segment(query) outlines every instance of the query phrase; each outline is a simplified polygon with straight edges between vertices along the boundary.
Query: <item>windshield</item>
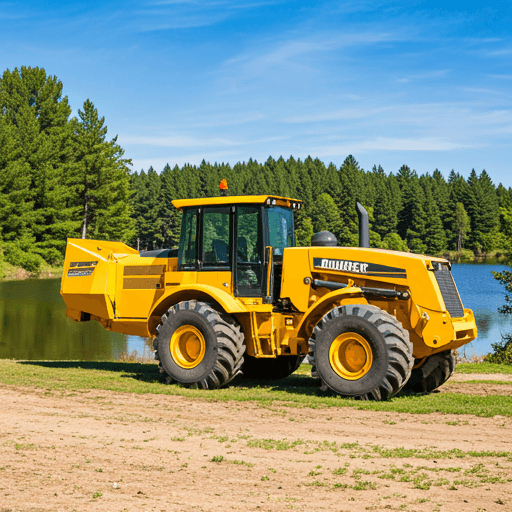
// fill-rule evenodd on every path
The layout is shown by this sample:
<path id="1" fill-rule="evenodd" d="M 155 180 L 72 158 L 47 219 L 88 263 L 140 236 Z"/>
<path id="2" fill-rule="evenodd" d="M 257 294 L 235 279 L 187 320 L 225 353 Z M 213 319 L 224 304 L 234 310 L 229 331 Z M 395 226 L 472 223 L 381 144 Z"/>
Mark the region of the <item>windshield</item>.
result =
<path id="1" fill-rule="evenodd" d="M 285 247 L 295 247 L 295 241 L 293 219 L 293 212 L 291 209 L 279 207 L 268 208 L 268 211 L 270 244 L 274 249 L 274 255 L 282 255 Z"/>

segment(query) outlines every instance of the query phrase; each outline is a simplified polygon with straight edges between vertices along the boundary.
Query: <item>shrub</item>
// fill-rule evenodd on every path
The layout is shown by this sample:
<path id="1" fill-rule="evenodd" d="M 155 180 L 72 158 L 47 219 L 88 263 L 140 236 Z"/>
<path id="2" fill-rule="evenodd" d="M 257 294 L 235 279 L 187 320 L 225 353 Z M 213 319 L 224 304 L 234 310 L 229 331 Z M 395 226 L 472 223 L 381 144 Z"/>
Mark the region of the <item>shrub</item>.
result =
<path id="1" fill-rule="evenodd" d="M 492 344 L 493 352 L 488 355 L 485 360 L 488 362 L 498 364 L 512 364 L 512 334 L 506 334 L 502 336 L 502 341 L 497 343 Z"/>
<path id="2" fill-rule="evenodd" d="M 504 334 L 500 343 L 492 344 L 493 351 L 486 359 L 487 362 L 502 364 L 512 364 L 512 334 Z M 512 314 L 512 271 L 504 271 L 502 272 L 491 272 L 496 280 L 505 286 L 506 293 L 505 298 L 506 303 L 497 310 L 503 314 Z"/>
<path id="3" fill-rule="evenodd" d="M 397 233 L 389 233 L 384 237 L 383 242 L 383 248 L 399 251 L 407 252 L 408 250 L 407 243 L 403 240 L 401 238 Z"/>
<path id="4" fill-rule="evenodd" d="M 41 266 L 44 262 L 43 258 L 39 255 L 28 251 L 16 243 L 10 243 L 5 245 L 4 252 L 5 260 L 12 265 L 21 267 L 31 273 L 37 274 L 40 272 Z"/>

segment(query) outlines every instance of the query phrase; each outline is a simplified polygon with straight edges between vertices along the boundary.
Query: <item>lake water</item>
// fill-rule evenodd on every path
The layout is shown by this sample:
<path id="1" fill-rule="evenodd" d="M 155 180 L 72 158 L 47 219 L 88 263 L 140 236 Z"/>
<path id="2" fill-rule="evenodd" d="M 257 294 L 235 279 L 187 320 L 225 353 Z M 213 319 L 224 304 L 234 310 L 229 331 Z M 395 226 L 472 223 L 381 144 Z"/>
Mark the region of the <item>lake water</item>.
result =
<path id="1" fill-rule="evenodd" d="M 143 338 L 113 333 L 104 330 L 99 323 L 94 321 L 82 323 L 73 322 L 65 316 L 65 306 L 59 294 L 60 279 L 0 282 L 0 359 L 59 360 L 118 360 L 123 353 L 131 353 L 136 350 L 139 355 L 149 355 L 148 347 Z M 486 265 L 454 264 L 451 269 L 464 305 L 473 310 L 476 316 L 478 328 L 478 339 L 459 350 L 467 356 L 487 354 L 491 349 L 491 344 L 500 340 L 502 333 L 512 332 L 512 315 L 501 315 L 496 311 L 504 302 L 504 288 L 492 276 L 490 272 L 506 270 L 508 268 L 500 265 Z"/>

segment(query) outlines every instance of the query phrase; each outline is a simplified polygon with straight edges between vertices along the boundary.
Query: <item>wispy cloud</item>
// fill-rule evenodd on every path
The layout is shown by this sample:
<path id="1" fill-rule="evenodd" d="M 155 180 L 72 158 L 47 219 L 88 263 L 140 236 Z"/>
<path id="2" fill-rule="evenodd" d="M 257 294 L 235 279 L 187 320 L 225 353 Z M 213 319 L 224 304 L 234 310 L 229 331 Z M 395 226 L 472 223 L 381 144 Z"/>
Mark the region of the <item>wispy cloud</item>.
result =
<path id="1" fill-rule="evenodd" d="M 246 2 L 238 2 L 235 0 L 158 0 L 156 1 L 147 2 L 147 5 L 156 6 L 182 5 L 193 6 L 200 8 L 215 8 L 238 9 L 244 9 L 278 4 L 283 2 L 278 0 L 274 0 Z"/>
<path id="2" fill-rule="evenodd" d="M 465 91 L 465 92 L 481 94 L 489 94 L 496 95 L 500 94 L 501 95 L 505 93 L 503 91 L 484 88 L 483 88 L 462 87 L 461 90 Z"/>
<path id="3" fill-rule="evenodd" d="M 280 136 L 270 137 L 252 140 L 237 140 L 226 138 L 198 138 L 181 136 L 179 135 L 164 137 L 134 136 L 124 135 L 119 137 L 119 140 L 125 144 L 152 146 L 185 148 L 196 147 L 233 147 L 272 142 L 285 139 L 285 136 Z"/>
<path id="4" fill-rule="evenodd" d="M 490 57 L 497 57 L 508 56 L 512 55 L 512 47 L 506 47 L 508 48 L 503 48 L 495 50 L 485 52 L 485 56 L 486 55 Z"/>
<path id="5" fill-rule="evenodd" d="M 366 108 L 355 108 L 332 111 L 324 111 L 324 112 L 307 115 L 302 115 L 287 117 L 282 120 L 286 123 L 313 123 L 329 121 L 339 121 L 347 119 L 359 119 L 368 118 L 390 110 L 394 107 L 388 106 L 370 109 Z"/>
<path id="6" fill-rule="evenodd" d="M 426 80 L 426 79 L 442 77 L 451 71 L 448 69 L 443 70 L 439 70 L 422 73 L 410 75 L 408 75 L 402 78 L 397 79 L 396 82 L 401 83 L 408 83 L 412 81 L 419 80 Z"/>
<path id="7" fill-rule="evenodd" d="M 314 148 L 314 152 L 330 157 L 347 155 L 356 152 L 362 152 L 370 150 L 389 151 L 447 151 L 467 149 L 470 145 L 447 141 L 439 138 L 421 138 L 417 139 L 407 138 L 398 138 L 376 137 L 372 139 L 358 141 L 348 142 L 338 145 Z"/>
<path id="8" fill-rule="evenodd" d="M 272 41 L 266 44 L 260 41 L 252 52 L 238 55 L 225 61 L 223 66 L 228 67 L 234 64 L 243 63 L 247 69 L 253 69 L 257 72 L 261 72 L 268 68 L 290 63 L 293 59 L 307 55 L 312 57 L 316 54 L 334 51 L 343 47 L 358 46 L 369 46 L 380 43 L 402 39 L 402 36 L 386 32 L 377 33 L 367 32 L 341 34 L 324 34 L 307 38 L 298 38 L 290 36 L 287 40 L 278 42 Z M 268 47 L 262 49 L 262 45 Z"/>
<path id="9" fill-rule="evenodd" d="M 214 25 L 222 22 L 234 15 L 238 11 L 248 10 L 273 5 L 280 2 L 268 1 L 239 2 L 227 0 L 163 0 L 147 3 L 141 8 L 135 11 L 136 19 L 131 22 L 129 28 L 141 32 L 145 32 L 174 29 L 197 28 Z"/>

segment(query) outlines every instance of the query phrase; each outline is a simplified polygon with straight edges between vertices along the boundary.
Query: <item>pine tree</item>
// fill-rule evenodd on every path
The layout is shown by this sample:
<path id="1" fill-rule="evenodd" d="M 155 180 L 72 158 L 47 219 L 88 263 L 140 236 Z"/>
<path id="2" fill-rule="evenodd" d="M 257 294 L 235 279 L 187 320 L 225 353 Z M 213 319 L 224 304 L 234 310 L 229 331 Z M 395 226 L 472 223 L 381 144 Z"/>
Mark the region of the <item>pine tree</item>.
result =
<path id="1" fill-rule="evenodd" d="M 0 116 L 2 120 L 2 131 L 8 139 L 6 150 L 10 152 L 2 171 L 5 175 L 2 185 L 8 187 L 9 195 L 17 203 L 8 217 L 0 218 L 4 239 L 11 239 L 28 247 L 30 251 L 41 254 L 49 261 L 60 261 L 65 245 L 65 238 L 73 233 L 76 226 L 71 219 L 74 211 L 70 198 L 69 190 L 65 185 L 65 174 L 70 158 L 69 140 L 70 132 L 68 120 L 71 111 L 67 98 L 62 96 L 62 83 L 54 76 L 47 76 L 44 69 L 23 66 L 20 70 L 5 71 L 0 80 Z M 11 200 L 2 197 L 1 203 Z"/>
<path id="2" fill-rule="evenodd" d="M 390 180 L 386 176 L 381 166 L 378 167 L 374 166 L 372 173 L 376 197 L 375 200 L 373 230 L 379 234 L 383 238 L 389 233 L 395 232 L 397 224 L 397 211 L 395 207 L 396 199 L 393 195 L 389 185 Z"/>
<path id="3" fill-rule="evenodd" d="M 311 245 L 311 238 L 314 233 L 313 225 L 310 217 L 307 216 L 304 209 L 296 211 L 295 221 L 296 245 L 300 247 L 307 247 Z"/>
<path id="4" fill-rule="evenodd" d="M 117 143 L 117 136 L 110 141 L 106 140 L 107 130 L 104 117 L 99 118 L 98 112 L 89 98 L 78 112 L 80 120 L 73 120 L 73 147 L 74 155 L 73 174 L 69 179 L 74 193 L 76 204 L 80 205 L 81 231 L 81 238 L 102 238 L 110 240 L 130 241 L 134 234 L 134 226 L 131 218 L 128 200 L 130 193 L 129 165 L 131 165 L 131 160 L 123 158 L 124 151 Z"/>
<path id="5" fill-rule="evenodd" d="M 162 216 L 165 219 L 163 223 L 163 246 L 170 248 L 179 246 L 181 218 L 181 213 L 172 204 L 172 200 L 183 198 L 181 194 L 179 183 L 180 171 L 176 165 L 172 170 L 167 163 L 160 175 L 161 185 Z"/>
<path id="6" fill-rule="evenodd" d="M 398 170 L 397 179 L 402 195 L 402 208 L 399 214 L 397 227 L 399 236 L 406 241 L 408 246 L 413 252 L 420 253 L 426 253 L 427 247 L 423 241 L 426 230 L 426 216 L 423 208 L 424 196 L 416 172 L 411 170 L 408 166 L 404 165 Z"/>
<path id="7" fill-rule="evenodd" d="M 478 251 L 488 252 L 493 249 L 498 231 L 499 219 L 499 205 L 496 190 L 488 174 L 483 170 L 479 177 L 473 169 L 468 180 L 468 184 L 471 191 L 471 201 L 467 209 L 471 222 L 471 229 L 470 242 L 472 247 Z"/>
<path id="8" fill-rule="evenodd" d="M 464 208 L 463 204 L 459 202 L 460 203 L 456 203 L 455 214 L 454 220 L 455 220 L 454 226 L 454 230 L 456 234 L 457 238 L 457 253 L 461 254 L 460 253 L 463 247 L 464 240 L 469 232 L 470 230 L 470 220 Z"/>
<path id="9" fill-rule="evenodd" d="M 423 241 L 427 247 L 427 253 L 434 255 L 438 255 L 447 248 L 447 242 L 439 208 L 437 201 L 435 201 L 432 190 L 434 181 L 428 174 L 419 178 L 420 184 L 423 190 L 424 196 L 424 210 L 426 217 L 424 236 Z"/>
<path id="10" fill-rule="evenodd" d="M 362 197 L 364 192 L 363 179 L 364 172 L 352 155 L 349 155 L 343 163 L 339 171 L 342 194 L 334 200 L 340 210 L 341 222 L 341 232 L 337 235 L 339 245 L 350 246 L 358 246 L 358 224 L 357 213 L 355 209 L 356 200 L 359 200 L 364 205 L 364 198 Z"/>
<path id="11" fill-rule="evenodd" d="M 332 233 L 337 237 L 339 237 L 341 232 L 341 220 L 340 213 L 332 197 L 326 193 L 322 193 L 317 199 L 312 210 L 314 212 L 313 219 L 313 228 L 314 232 L 324 231 L 328 231 Z"/>
<path id="12" fill-rule="evenodd" d="M 448 184 L 439 170 L 435 169 L 432 176 L 431 184 L 433 199 L 438 207 L 440 216 L 444 231 L 445 231 L 444 236 L 447 243 L 451 236 L 449 220 L 450 214 L 450 190 Z"/>

